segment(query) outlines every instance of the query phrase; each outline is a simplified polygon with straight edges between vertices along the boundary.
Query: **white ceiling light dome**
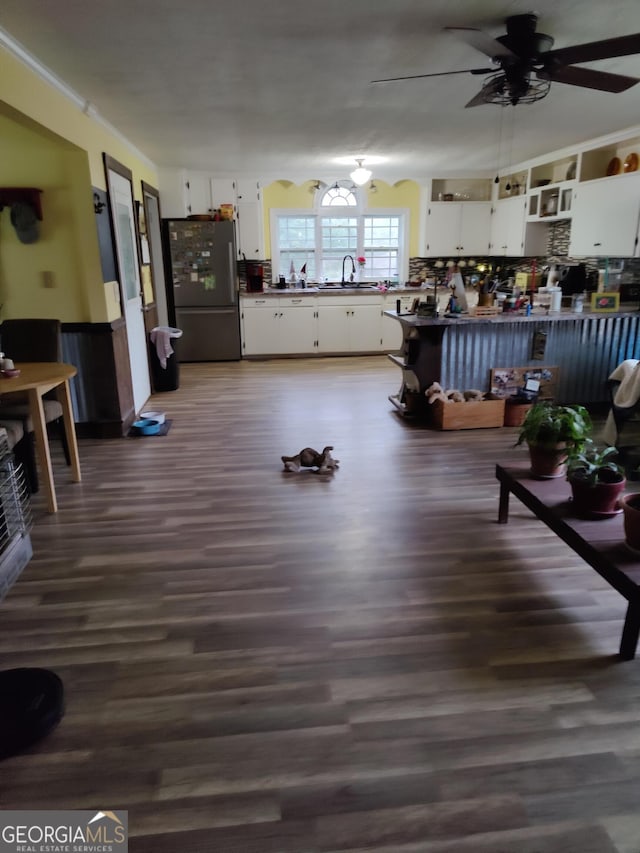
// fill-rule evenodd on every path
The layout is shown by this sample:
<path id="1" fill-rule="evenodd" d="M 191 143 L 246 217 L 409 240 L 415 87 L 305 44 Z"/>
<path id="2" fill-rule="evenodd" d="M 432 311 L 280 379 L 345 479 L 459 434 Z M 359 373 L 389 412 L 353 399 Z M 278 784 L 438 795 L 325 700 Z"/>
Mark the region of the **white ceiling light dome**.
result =
<path id="1" fill-rule="evenodd" d="M 363 167 L 364 158 L 356 158 L 357 168 L 350 173 L 350 178 L 356 185 L 361 186 L 365 184 L 373 176 L 371 171 Z"/>

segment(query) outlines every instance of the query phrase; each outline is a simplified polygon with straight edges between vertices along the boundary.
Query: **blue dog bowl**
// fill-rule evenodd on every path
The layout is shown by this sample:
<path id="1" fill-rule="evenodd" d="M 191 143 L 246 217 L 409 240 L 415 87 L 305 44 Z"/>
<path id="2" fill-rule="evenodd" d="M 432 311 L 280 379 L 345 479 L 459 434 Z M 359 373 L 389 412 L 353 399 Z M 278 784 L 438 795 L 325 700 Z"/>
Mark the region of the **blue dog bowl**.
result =
<path id="1" fill-rule="evenodd" d="M 159 433 L 161 424 L 159 422 L 151 419 L 144 419 L 135 421 L 132 425 L 133 429 L 139 434 L 144 435 L 155 435 Z"/>

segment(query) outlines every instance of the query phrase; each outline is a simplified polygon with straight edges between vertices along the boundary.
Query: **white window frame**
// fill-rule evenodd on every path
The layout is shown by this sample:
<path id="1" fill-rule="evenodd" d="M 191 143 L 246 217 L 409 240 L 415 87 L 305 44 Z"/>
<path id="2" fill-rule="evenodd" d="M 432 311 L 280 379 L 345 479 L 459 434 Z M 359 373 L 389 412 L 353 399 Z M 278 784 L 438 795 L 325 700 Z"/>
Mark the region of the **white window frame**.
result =
<path id="1" fill-rule="evenodd" d="M 289 276 L 289 270 L 280 270 L 278 260 L 280 255 L 279 234 L 279 218 L 283 216 L 315 217 L 315 247 L 321 247 L 321 220 L 323 216 L 332 217 L 344 216 L 357 219 L 358 243 L 354 256 L 366 255 L 363 245 L 365 217 L 396 217 L 400 219 L 399 236 L 397 281 L 402 282 L 408 279 L 409 257 L 409 234 L 410 212 L 408 208 L 367 208 L 360 204 L 356 206 L 329 206 L 323 207 L 317 202 L 314 208 L 271 208 L 270 213 L 271 239 L 272 276 L 273 283 L 277 282 L 280 275 Z M 316 248 L 316 261 L 320 256 Z"/>

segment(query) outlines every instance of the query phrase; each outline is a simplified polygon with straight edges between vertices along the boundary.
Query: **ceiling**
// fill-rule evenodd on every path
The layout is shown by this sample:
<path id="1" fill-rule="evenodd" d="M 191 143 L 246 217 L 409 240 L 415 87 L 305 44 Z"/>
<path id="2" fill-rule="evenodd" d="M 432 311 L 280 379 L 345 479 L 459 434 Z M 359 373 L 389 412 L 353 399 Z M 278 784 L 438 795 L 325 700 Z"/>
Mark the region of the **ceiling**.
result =
<path id="1" fill-rule="evenodd" d="M 372 85 L 371 79 L 484 66 L 487 58 L 442 29 L 446 26 L 479 27 L 493 36 L 503 35 L 505 16 L 533 11 L 525 0 L 322 0 L 276 0 L 236 0 L 227 4 L 205 0 L 114 0 L 100 4 L 79 0 L 1 0 L 0 27 L 86 100 L 157 166 L 208 170 L 222 174 L 297 179 L 346 177 L 350 166 L 337 164 L 341 157 L 380 157 L 373 175 L 387 180 L 443 174 L 489 172 L 614 131 L 636 125 L 640 114 L 640 84 L 618 95 L 553 83 L 548 97 L 534 104 L 503 108 L 490 104 L 467 109 L 463 106 L 478 92 L 484 78 L 468 74 Z M 553 35 L 557 48 L 640 31 L 639 0 L 618 0 L 603 7 L 601 0 L 537 0 L 538 30 Z M 640 55 L 600 61 L 582 66 L 640 77 Z"/>

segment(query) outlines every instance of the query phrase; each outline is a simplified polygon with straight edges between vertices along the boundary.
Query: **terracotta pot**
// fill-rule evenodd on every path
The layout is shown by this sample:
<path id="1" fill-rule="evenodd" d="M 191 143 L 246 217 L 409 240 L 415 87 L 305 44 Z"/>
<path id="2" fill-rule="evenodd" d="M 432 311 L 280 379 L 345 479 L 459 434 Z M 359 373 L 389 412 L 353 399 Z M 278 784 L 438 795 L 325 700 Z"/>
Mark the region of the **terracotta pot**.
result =
<path id="1" fill-rule="evenodd" d="M 535 445 L 529 444 L 529 449 L 531 464 L 531 473 L 534 478 L 543 479 L 559 478 L 565 476 L 567 468 L 566 463 L 568 452 L 566 443 L 562 442 L 555 446 L 539 445 Z"/>
<path id="2" fill-rule="evenodd" d="M 571 487 L 575 512 L 579 517 L 591 519 L 609 518 L 620 513 L 619 498 L 626 485 L 626 480 L 623 479 L 617 482 L 599 482 L 593 485 L 583 480 L 570 478 L 569 482 Z"/>
<path id="3" fill-rule="evenodd" d="M 532 405 L 531 403 L 511 402 L 506 399 L 505 407 L 504 426 L 521 426 L 523 423 L 527 413 L 531 409 Z"/>
<path id="4" fill-rule="evenodd" d="M 624 525 L 625 539 L 627 544 L 631 549 L 640 553 L 640 493 L 630 493 L 619 498 L 619 502 L 624 514 Z"/>

